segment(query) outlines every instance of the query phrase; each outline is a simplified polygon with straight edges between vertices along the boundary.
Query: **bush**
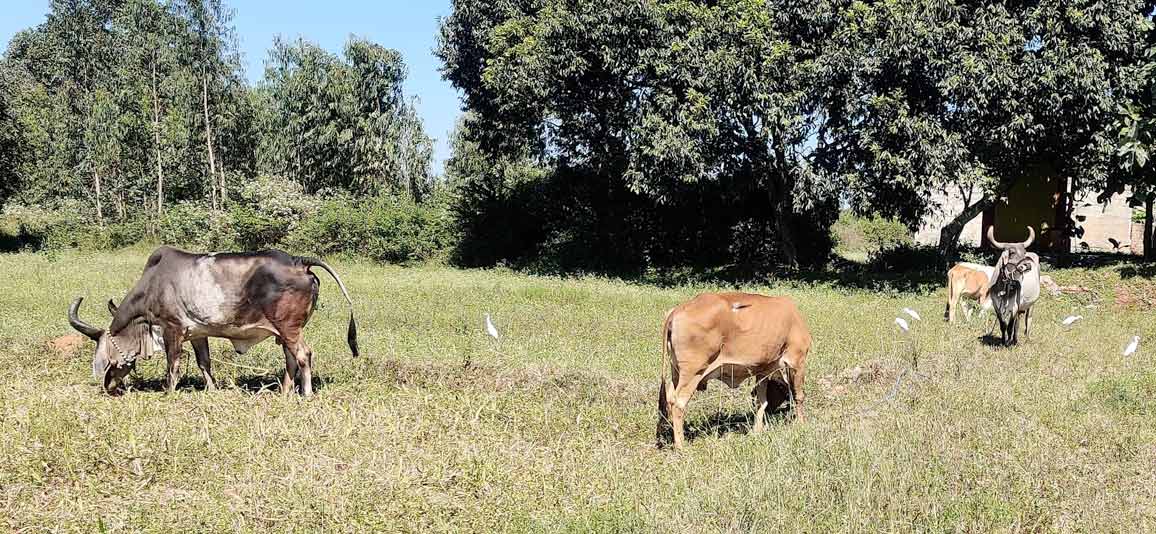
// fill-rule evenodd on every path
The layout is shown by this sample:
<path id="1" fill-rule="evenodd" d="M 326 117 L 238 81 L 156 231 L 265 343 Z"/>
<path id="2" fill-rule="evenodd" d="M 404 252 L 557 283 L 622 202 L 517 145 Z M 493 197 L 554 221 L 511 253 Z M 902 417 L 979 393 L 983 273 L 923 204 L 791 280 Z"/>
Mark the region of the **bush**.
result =
<path id="1" fill-rule="evenodd" d="M 844 210 L 832 228 L 836 240 L 837 246 L 842 253 L 865 253 L 871 256 L 887 251 L 911 245 L 913 242 L 911 234 L 907 227 L 896 221 L 875 216 L 869 217 L 858 217 Z"/>
<path id="2" fill-rule="evenodd" d="M 229 216 L 236 243 L 242 248 L 250 250 L 273 247 L 281 243 L 300 225 L 301 221 L 316 213 L 321 203 L 318 198 L 307 194 L 299 183 L 282 177 L 266 175 L 259 175 L 253 179 L 242 183 L 237 192 L 237 197 L 231 206 Z"/>
<path id="3" fill-rule="evenodd" d="M 228 213 L 213 210 L 202 203 L 190 202 L 183 202 L 175 205 L 165 211 L 158 228 L 160 238 L 163 243 L 202 251 L 232 249 L 239 240 Z"/>
<path id="4" fill-rule="evenodd" d="M 444 200 L 436 194 L 433 200 L 418 204 L 406 197 L 384 196 L 358 201 L 341 197 L 325 201 L 313 216 L 303 220 L 297 228 L 285 238 L 286 245 L 293 249 L 320 255 L 339 253 L 357 254 L 382 262 L 399 263 L 431 259 L 441 256 L 454 242 L 452 221 Z"/>
<path id="5" fill-rule="evenodd" d="M 60 202 L 56 209 L 15 205 L 10 206 L 3 212 L 4 225 L 10 234 L 5 240 L 5 249 L 12 250 L 22 249 L 35 251 L 71 248 L 86 250 L 108 250 L 124 247 L 144 240 L 148 232 L 145 220 L 139 219 L 109 222 L 103 227 L 93 222 L 93 217 L 81 203 L 73 201 Z"/>

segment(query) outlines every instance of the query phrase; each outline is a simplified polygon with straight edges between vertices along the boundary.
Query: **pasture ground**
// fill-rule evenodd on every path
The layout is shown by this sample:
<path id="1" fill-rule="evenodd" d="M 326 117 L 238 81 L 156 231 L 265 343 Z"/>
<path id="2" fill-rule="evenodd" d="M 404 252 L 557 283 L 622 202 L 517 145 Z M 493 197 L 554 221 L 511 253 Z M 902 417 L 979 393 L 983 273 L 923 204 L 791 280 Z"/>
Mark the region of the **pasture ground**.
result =
<path id="1" fill-rule="evenodd" d="M 981 343 L 986 321 L 950 326 L 942 322 L 943 290 L 871 291 L 827 283 L 782 283 L 741 289 L 795 297 L 816 340 L 808 364 L 808 419 L 796 423 L 778 415 L 764 434 L 750 434 L 749 383 L 736 391 L 715 382 L 691 402 L 692 441 L 682 453 L 653 448 L 660 320 L 668 309 L 698 292 L 719 287 L 703 284 L 666 288 L 599 278 L 559 279 L 495 270 L 465 271 L 442 267 L 390 267 L 346 261 L 333 262 L 355 297 L 364 355 L 353 360 L 343 342 L 347 312 L 335 285 L 322 273 L 322 308 L 307 329 L 321 386 L 316 398 L 283 397 L 274 389 L 284 360 L 271 340 L 238 357 L 220 340 L 212 344 L 220 391 L 205 393 L 187 345 L 179 393 L 161 394 L 162 357 L 142 362 L 129 394 L 115 399 L 100 393 L 90 377 L 91 343 L 49 342 L 71 333 L 64 312 L 74 295 L 87 296 L 81 317 L 104 327 L 110 320 L 102 302 L 123 296 L 142 269 L 147 250 L 116 252 L 0 255 L 0 530 L 27 531 L 601 531 L 1153 531 L 1156 519 L 1156 331 L 1145 305 L 1153 283 L 1121 267 L 1051 271 L 1058 283 L 1093 286 L 1101 298 L 1093 309 L 1085 297 L 1046 297 L 1037 307 L 1035 329 L 1026 345 L 1008 351 Z M 909 336 L 899 336 L 892 321 L 906 305 L 923 315 Z M 482 316 L 489 311 L 504 337 L 496 343 L 482 332 Z M 1120 356 L 1133 334 L 1145 339 L 1136 355 Z M 1086 318 L 1067 329 L 1058 322 L 1073 312 Z"/>

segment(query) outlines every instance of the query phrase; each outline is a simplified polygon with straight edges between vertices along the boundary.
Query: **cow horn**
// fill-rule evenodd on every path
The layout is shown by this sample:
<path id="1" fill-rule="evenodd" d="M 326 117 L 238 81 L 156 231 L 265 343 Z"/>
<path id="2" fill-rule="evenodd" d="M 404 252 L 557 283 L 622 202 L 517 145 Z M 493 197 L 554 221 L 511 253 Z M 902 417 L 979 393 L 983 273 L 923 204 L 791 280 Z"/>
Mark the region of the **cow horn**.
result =
<path id="1" fill-rule="evenodd" d="M 1035 234 L 1034 229 L 1029 225 L 1027 228 L 1029 232 L 1029 236 L 1026 241 L 1023 242 L 1022 246 L 1026 248 L 1033 243 L 1035 238 Z"/>
<path id="2" fill-rule="evenodd" d="M 991 244 L 998 249 L 1006 249 L 1008 245 L 1004 243 L 997 241 L 994 237 L 994 226 L 989 226 L 987 232 L 987 237 Z"/>
<path id="3" fill-rule="evenodd" d="M 70 306 L 68 314 L 70 325 L 78 331 L 94 341 L 99 341 L 103 334 L 103 330 L 97 328 L 81 320 L 78 316 L 78 311 L 84 297 L 77 297 Z"/>

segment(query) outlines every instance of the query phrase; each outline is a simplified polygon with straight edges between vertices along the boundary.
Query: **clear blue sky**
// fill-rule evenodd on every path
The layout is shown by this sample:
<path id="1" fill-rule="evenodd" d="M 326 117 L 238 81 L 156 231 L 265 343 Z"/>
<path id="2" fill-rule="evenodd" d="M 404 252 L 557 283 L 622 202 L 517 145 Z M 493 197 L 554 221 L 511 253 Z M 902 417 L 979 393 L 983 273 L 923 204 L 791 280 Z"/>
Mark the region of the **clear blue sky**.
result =
<path id="1" fill-rule="evenodd" d="M 234 21 L 249 80 L 253 83 L 261 78 L 267 53 L 276 34 L 291 38 L 301 36 L 339 55 L 349 35 L 355 34 L 400 51 L 406 61 L 409 72 L 405 88 L 406 96 L 415 96 L 428 134 L 436 140 L 434 169 L 440 173 L 445 159 L 449 156 L 448 139 L 460 111 L 459 94 L 438 74 L 440 63 L 431 52 L 436 42 L 437 18 L 450 14 L 449 0 L 327 0 L 319 1 L 225 0 L 235 11 Z M 42 23 L 48 8 L 48 0 L 0 0 L 0 39 L 3 50 L 15 32 Z"/>

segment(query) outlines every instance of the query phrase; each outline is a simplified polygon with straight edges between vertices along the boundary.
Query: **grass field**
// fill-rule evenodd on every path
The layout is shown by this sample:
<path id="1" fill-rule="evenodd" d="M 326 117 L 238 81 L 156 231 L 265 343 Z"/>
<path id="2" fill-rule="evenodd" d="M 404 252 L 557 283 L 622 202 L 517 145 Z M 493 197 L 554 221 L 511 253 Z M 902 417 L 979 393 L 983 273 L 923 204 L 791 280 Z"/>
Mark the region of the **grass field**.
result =
<path id="1" fill-rule="evenodd" d="M 307 328 L 321 387 L 315 398 L 284 397 L 275 391 L 284 358 L 270 341 L 239 357 L 214 340 L 215 370 L 223 389 L 206 394 L 187 347 L 179 393 L 161 394 L 162 358 L 144 361 L 123 398 L 104 396 L 90 377 L 91 342 L 72 354 L 48 348 L 47 341 L 71 333 L 64 312 L 73 296 L 87 296 L 81 316 L 104 327 L 110 320 L 102 302 L 123 296 L 141 270 L 147 250 L 116 252 L 0 255 L 0 507 L 0 530 L 29 531 L 641 531 L 1152 531 L 1156 521 L 1156 331 L 1144 306 L 1124 306 L 1151 292 L 1151 282 L 1118 269 L 1052 271 L 1058 283 L 1089 285 L 1101 295 L 1096 308 L 1077 297 L 1047 297 L 1037 306 L 1035 330 L 1027 344 L 1009 351 L 982 344 L 985 322 L 949 326 L 943 323 L 941 291 L 869 291 L 832 284 L 785 283 L 741 289 L 795 297 L 816 342 L 808 362 L 808 419 L 797 423 L 778 415 L 764 434 L 750 434 L 749 385 L 733 391 L 716 382 L 690 403 L 691 443 L 681 453 L 653 448 L 660 320 L 667 309 L 712 285 L 661 287 L 598 278 L 552 279 L 496 270 L 465 271 L 441 267 L 404 268 L 335 261 L 356 302 L 363 356 L 353 360 L 343 342 L 346 311 L 333 282 L 322 277 L 322 308 Z M 899 336 L 892 320 L 904 305 L 923 314 L 908 337 Z M 504 337 L 497 342 L 484 335 L 481 317 L 489 311 Z M 1134 334 L 1145 338 L 1140 351 L 1126 359 L 1119 353 Z M 1069 329 L 1058 324 L 1070 312 L 1086 316 Z"/>

